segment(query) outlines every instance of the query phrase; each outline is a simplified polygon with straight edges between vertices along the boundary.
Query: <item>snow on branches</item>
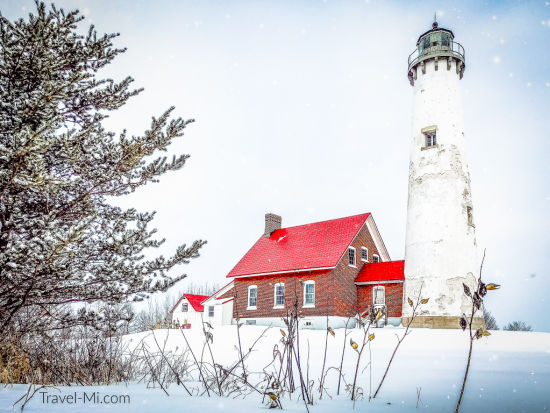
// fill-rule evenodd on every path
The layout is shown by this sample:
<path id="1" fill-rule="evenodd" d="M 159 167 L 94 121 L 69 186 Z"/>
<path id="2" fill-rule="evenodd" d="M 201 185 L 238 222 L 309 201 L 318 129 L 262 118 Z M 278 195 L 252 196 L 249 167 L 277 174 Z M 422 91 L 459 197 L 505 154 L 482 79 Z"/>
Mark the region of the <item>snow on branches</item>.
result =
<path id="1" fill-rule="evenodd" d="M 119 108 L 142 90 L 131 90 L 132 77 L 127 77 L 119 82 L 98 77 L 99 71 L 125 50 L 114 48 L 112 41 L 118 34 L 98 35 L 92 25 L 85 36 L 76 31 L 83 18 L 77 11 L 67 12 L 37 1 L 36 15 L 12 22 L 0 15 L 0 202 L 0 324 L 5 328 L 18 312 L 31 306 L 46 307 L 76 302 L 102 301 L 116 303 L 131 299 L 139 300 L 156 291 L 164 291 L 186 275 L 168 275 L 169 270 L 196 257 L 205 241 L 200 240 L 178 247 L 173 256 L 144 260 L 144 251 L 159 247 L 164 241 L 154 238 L 155 230 L 147 228 L 155 214 L 122 209 L 108 203 L 108 198 L 127 194 L 170 171 L 181 169 L 189 155 L 174 156 L 171 160 L 154 154 L 165 150 L 171 142 L 182 135 L 185 128 L 192 121 L 172 117 L 173 107 L 152 120 L 150 128 L 140 136 L 128 137 L 124 131 L 119 137 L 104 129 L 102 123 L 108 112 Z"/>

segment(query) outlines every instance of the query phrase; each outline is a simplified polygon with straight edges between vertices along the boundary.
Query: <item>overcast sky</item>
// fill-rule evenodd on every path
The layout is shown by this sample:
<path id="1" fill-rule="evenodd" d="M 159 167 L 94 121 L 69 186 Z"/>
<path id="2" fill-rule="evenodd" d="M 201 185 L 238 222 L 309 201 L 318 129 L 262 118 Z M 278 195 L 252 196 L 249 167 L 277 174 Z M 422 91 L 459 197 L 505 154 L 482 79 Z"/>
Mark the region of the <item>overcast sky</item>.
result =
<path id="1" fill-rule="evenodd" d="M 188 274 L 188 279 L 172 289 L 171 295 L 185 289 L 186 282 L 224 284 L 226 275 L 263 232 L 265 211 L 276 212 L 282 216 L 285 227 L 371 211 L 393 259 L 403 259 L 404 251 L 412 93 L 407 77 L 407 56 L 413 51 L 417 37 L 430 28 L 435 10 L 441 27 L 450 28 L 466 50 L 466 72 L 462 80 L 467 148 L 472 184 L 478 246 L 487 250 L 483 279 L 502 284 L 502 289 L 487 296 L 486 304 L 501 326 L 515 319 L 525 320 L 537 330 L 550 331 L 550 178 L 550 1 L 471 1 L 467 2 L 441 1 L 142 1 L 72 1 L 55 2 L 66 9 L 78 8 L 100 32 L 121 32 L 115 44 L 129 48 L 102 75 L 120 79 L 130 74 L 145 91 L 108 119 L 108 129 L 139 134 L 148 127 L 151 118 L 174 104 L 176 115 L 197 120 L 170 149 L 170 153 L 190 153 L 188 165 L 125 199 L 121 204 L 145 211 L 157 210 L 154 225 L 167 240 L 159 252 L 169 256 L 179 244 L 199 238 L 209 240 L 198 260 L 177 270 Z M 1 1 L 2 14 L 11 19 L 26 15 L 35 8 L 32 1 Z"/>

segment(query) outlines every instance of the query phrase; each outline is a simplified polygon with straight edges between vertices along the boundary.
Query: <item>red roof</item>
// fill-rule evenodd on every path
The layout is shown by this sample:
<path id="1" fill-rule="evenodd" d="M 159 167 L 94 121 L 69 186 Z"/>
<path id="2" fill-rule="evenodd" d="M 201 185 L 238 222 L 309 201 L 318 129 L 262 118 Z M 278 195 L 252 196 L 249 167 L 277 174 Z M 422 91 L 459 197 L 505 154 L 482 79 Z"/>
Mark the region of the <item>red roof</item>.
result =
<path id="1" fill-rule="evenodd" d="M 404 280 L 404 260 L 399 261 L 393 261 L 373 263 L 365 263 L 361 269 L 355 281 L 356 282 L 367 282 Z"/>
<path id="2" fill-rule="evenodd" d="M 230 272 L 226 277 L 234 277 L 274 273 L 288 272 L 292 271 L 335 267 L 371 213 L 366 213 L 353 216 L 276 230 L 268 237 L 262 235 L 259 239 Z"/>
<path id="3" fill-rule="evenodd" d="M 195 311 L 199 312 L 203 312 L 204 308 L 201 304 L 202 300 L 203 301 L 210 296 L 199 295 L 189 294 L 184 294 L 173 307 L 170 311 L 171 314 L 177 307 L 180 302 L 185 298 L 191 305 Z"/>

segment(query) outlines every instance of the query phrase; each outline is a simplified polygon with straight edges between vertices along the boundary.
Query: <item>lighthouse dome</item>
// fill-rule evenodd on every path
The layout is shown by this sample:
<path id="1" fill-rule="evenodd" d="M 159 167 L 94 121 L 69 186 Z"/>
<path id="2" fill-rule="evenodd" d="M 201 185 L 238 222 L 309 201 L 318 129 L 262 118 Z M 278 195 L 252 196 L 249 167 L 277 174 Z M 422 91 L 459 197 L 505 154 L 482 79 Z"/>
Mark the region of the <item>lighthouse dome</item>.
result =
<path id="1" fill-rule="evenodd" d="M 457 71 L 461 79 L 465 68 L 465 51 L 461 44 L 455 41 L 453 31 L 440 27 L 435 19 L 431 29 L 420 35 L 417 41 L 415 50 L 409 55 L 408 62 L 408 75 L 412 86 L 416 77 L 417 66 L 423 66 L 427 61 L 432 60 L 446 59 L 449 63 L 449 68 L 451 62 L 455 59 Z"/>

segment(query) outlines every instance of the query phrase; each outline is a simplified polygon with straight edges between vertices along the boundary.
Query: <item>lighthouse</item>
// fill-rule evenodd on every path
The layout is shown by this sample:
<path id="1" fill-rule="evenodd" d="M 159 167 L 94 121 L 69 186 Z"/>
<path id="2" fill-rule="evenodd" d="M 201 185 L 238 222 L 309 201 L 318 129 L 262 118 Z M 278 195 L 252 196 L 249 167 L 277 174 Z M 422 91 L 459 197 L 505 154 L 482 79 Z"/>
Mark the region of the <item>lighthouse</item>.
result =
<path id="1" fill-rule="evenodd" d="M 405 255 L 403 317 L 404 324 L 413 314 L 407 299 L 430 298 L 429 302 L 421 307 L 422 313 L 417 315 L 411 325 L 417 327 L 446 328 L 458 328 L 461 314 L 471 314 L 471 302 L 464 292 L 463 282 L 473 289 L 479 272 L 476 250 L 475 225 L 475 213 L 472 201 L 468 168 L 466 156 L 461 89 L 461 82 L 466 66 L 464 48 L 457 42 L 451 30 L 440 28 L 434 18 L 433 27 L 419 37 L 415 49 L 408 59 L 408 77 L 413 90 L 413 115 L 410 139 L 410 155 Z M 482 313 L 478 312 L 474 324 L 482 324 Z"/>

